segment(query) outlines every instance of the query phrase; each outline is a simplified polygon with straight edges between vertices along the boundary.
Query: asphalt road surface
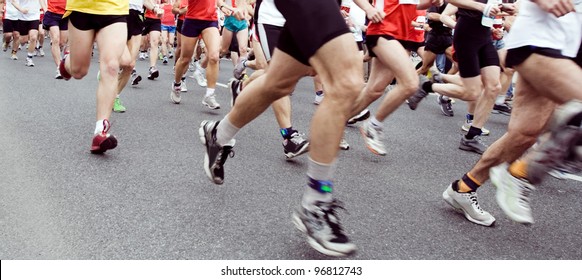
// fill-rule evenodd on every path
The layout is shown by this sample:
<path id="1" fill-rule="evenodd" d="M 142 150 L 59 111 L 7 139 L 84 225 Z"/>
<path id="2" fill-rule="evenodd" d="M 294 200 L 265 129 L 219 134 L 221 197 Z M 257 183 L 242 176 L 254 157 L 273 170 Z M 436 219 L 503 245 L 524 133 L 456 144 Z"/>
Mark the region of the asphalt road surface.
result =
<path id="1" fill-rule="evenodd" d="M 213 185 L 202 170 L 204 146 L 199 141 L 197 131 L 202 119 L 221 119 L 230 109 L 227 88 L 217 87 L 217 98 L 222 108 L 213 112 L 200 104 L 205 90 L 189 79 L 189 92 L 184 94 L 180 105 L 173 104 L 169 99 L 172 67 L 159 64 L 160 78 L 154 81 L 145 79 L 148 63 L 138 60 L 138 70 L 145 77 L 140 86 L 127 88 L 121 96 L 128 112 L 111 116 L 112 132 L 119 140 L 119 146 L 102 156 L 91 155 L 89 151 L 94 125 L 97 60 L 93 59 L 90 72 L 83 80 L 54 80 L 55 66 L 46 46 L 47 57 L 34 59 L 35 68 L 24 67 L 24 53 L 20 51 L 20 61 L 10 61 L 8 53 L 0 53 L 0 259 L 330 259 L 312 249 L 291 222 L 291 211 L 298 205 L 306 180 L 307 155 L 291 161 L 285 161 L 277 124 L 270 109 L 238 134 L 234 157 L 227 160 L 225 185 Z M 440 113 L 435 96 L 430 96 L 413 112 L 405 104 L 385 122 L 387 157 L 376 156 L 365 148 L 357 127 L 347 127 L 346 138 L 351 145 L 350 150 L 341 152 L 335 177 L 337 198 L 344 202 L 348 212 L 340 212 L 344 227 L 360 250 L 351 259 L 582 259 L 582 185 L 577 181 L 550 179 L 532 195 L 536 224 L 526 226 L 510 221 L 496 204 L 494 187 L 488 182 L 479 192 L 481 205 L 498 219 L 495 226 L 489 228 L 472 224 L 443 201 L 441 195 L 447 185 L 467 172 L 480 156 L 457 149 L 466 107 L 460 100 L 454 105 L 455 117 L 445 117 Z M 315 109 L 312 79 L 304 78 L 292 97 L 294 127 L 308 133 L 310 119 Z M 492 132 L 485 140 L 489 145 L 504 133 L 509 117 L 493 114 L 487 126 Z M 232 73 L 232 64 L 221 60 L 220 82 L 226 84 Z"/>

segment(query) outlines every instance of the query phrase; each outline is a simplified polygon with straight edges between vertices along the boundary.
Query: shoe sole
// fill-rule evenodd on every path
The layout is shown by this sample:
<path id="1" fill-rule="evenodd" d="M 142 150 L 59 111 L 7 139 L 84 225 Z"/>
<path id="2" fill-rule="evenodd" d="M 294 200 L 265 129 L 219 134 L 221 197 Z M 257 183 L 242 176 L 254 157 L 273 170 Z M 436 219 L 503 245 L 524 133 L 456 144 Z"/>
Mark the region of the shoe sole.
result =
<path id="1" fill-rule="evenodd" d="M 139 83 L 142 79 L 142 77 L 141 76 L 137 76 L 136 79 L 133 80 L 132 83 L 133 86 L 140 84 Z"/>
<path id="2" fill-rule="evenodd" d="M 352 125 L 358 122 L 364 121 L 370 117 L 370 111 L 366 111 L 364 114 L 360 115 L 358 115 L 354 116 L 354 119 L 350 120 L 348 120 L 347 124 L 350 125 Z"/>
<path id="3" fill-rule="evenodd" d="M 361 134 L 364 139 L 364 142 L 366 146 L 372 153 L 377 155 L 384 156 L 387 154 L 385 153 L 381 153 L 376 150 L 369 145 L 366 140 L 367 138 L 366 134 L 362 127 L 359 128 Z"/>
<path id="4" fill-rule="evenodd" d="M 301 155 L 309 151 L 309 142 L 308 142 L 296 153 L 290 152 L 286 152 L 285 155 L 286 159 L 289 160 L 296 157 Z"/>
<path id="5" fill-rule="evenodd" d="M 298 214 L 294 212 L 292 216 L 292 220 L 297 229 L 307 236 L 308 243 L 312 248 L 321 253 L 328 256 L 339 257 L 343 257 L 351 255 L 357 251 L 355 250 L 348 252 L 341 252 L 326 248 L 318 242 L 307 233 L 307 229 Z"/>
<path id="6" fill-rule="evenodd" d="M 453 207 L 456 211 L 463 214 L 467 220 L 468 220 L 476 224 L 489 227 L 493 225 L 495 223 L 495 219 L 489 223 L 487 222 L 480 221 L 473 218 L 466 212 L 463 209 L 453 198 L 448 195 L 447 190 L 445 190 L 442 195 L 442 196 L 446 203 Z"/>
<path id="7" fill-rule="evenodd" d="M 526 224 L 534 224 L 533 218 L 530 218 L 515 214 L 511 209 L 505 202 L 507 199 L 507 193 L 512 191 L 507 185 L 507 183 L 503 182 L 501 174 L 502 170 L 501 168 L 507 168 L 507 165 L 500 166 L 494 167 L 490 169 L 490 178 L 493 185 L 497 188 L 496 193 L 496 200 L 499 206 L 508 217 L 512 220 L 519 223 Z"/>
<path id="8" fill-rule="evenodd" d="M 479 136 L 490 136 L 490 132 L 488 133 L 482 131 L 481 135 Z M 469 130 L 470 129 L 465 129 L 465 128 L 461 126 L 461 130 L 465 132 L 468 132 Z"/>
<path id="9" fill-rule="evenodd" d="M 102 154 L 109 150 L 116 148 L 117 144 L 117 139 L 113 137 L 111 137 L 105 140 L 100 144 L 98 149 L 92 149 L 89 151 L 93 154 Z"/>
<path id="10" fill-rule="evenodd" d="M 174 96 L 175 95 L 172 91 L 171 93 L 171 96 L 170 97 L 171 101 L 175 104 L 180 104 L 181 100 L 181 98 L 175 99 Z"/>
<path id="11" fill-rule="evenodd" d="M 472 147 L 467 146 L 463 145 L 461 145 L 460 144 L 459 149 L 465 151 L 474 152 L 478 154 L 482 154 L 481 155 L 485 152 L 483 151 L 481 151 Z"/>
<path id="12" fill-rule="evenodd" d="M 127 111 L 125 110 L 113 110 L 113 112 L 118 113 L 124 113 Z"/>
<path id="13" fill-rule="evenodd" d="M 215 107 L 212 107 L 207 103 L 203 101 L 202 100 L 202 104 L 209 108 L 209 109 L 214 110 L 220 109 L 220 105 Z"/>
<path id="14" fill-rule="evenodd" d="M 148 77 L 149 80 L 153 80 L 159 77 L 159 72 L 155 72 L 150 75 Z"/>

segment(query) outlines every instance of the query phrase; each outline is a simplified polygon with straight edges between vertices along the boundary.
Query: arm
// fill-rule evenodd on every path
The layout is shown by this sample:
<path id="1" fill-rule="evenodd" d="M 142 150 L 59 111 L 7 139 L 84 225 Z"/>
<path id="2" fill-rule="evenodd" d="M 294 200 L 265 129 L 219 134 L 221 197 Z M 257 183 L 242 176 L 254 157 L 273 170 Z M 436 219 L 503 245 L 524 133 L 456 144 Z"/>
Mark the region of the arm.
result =
<path id="1" fill-rule="evenodd" d="M 428 19 L 432 21 L 440 21 L 441 14 L 434 12 L 431 12 L 427 13 L 427 19 Z"/>
<path id="2" fill-rule="evenodd" d="M 153 10 L 155 9 L 156 5 L 154 2 L 154 0 L 144 0 L 144 4 L 143 4 L 146 9 L 154 11 Z M 179 3 L 178 4 L 179 6 Z"/>
<path id="3" fill-rule="evenodd" d="M 455 28 L 456 22 L 452 17 L 453 15 L 457 13 L 458 9 L 456 6 L 449 3 L 446 7 L 442 14 L 440 16 L 440 20 L 443 24 L 452 29 L 454 29 Z"/>
<path id="4" fill-rule="evenodd" d="M 39 0 L 40 5 L 42 10 L 46 13 L 47 11 L 47 1 L 45 0 Z"/>
<path id="5" fill-rule="evenodd" d="M 366 15 L 369 20 L 375 23 L 381 22 L 384 18 L 386 15 L 384 12 L 378 9 L 373 6 L 366 0 L 354 0 L 354 3 L 367 13 L 366 14 Z"/>
<path id="6" fill-rule="evenodd" d="M 24 14 L 27 14 L 28 13 L 28 9 L 23 8 L 19 5 L 19 1 L 17 0 L 10 0 L 13 6 L 19 11 Z"/>
<path id="7" fill-rule="evenodd" d="M 423 10 L 427 9 L 431 6 L 440 6 L 443 4 L 443 0 L 420 0 L 419 4 L 417 6 L 417 10 Z"/>

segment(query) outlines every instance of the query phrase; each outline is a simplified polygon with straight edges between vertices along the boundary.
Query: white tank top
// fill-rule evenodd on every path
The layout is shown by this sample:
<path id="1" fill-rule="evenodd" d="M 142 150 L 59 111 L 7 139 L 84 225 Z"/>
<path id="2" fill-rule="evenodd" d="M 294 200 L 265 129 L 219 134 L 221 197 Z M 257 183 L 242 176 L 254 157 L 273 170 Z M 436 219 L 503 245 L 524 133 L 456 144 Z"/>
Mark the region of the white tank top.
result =
<path id="1" fill-rule="evenodd" d="M 143 7 L 144 1 L 142 0 L 129 0 L 129 6 L 131 10 L 135 10 L 140 12 L 143 13 L 144 11 Z"/>
<path id="2" fill-rule="evenodd" d="M 286 21 L 282 14 L 278 10 L 275 5 L 274 0 L 263 0 L 259 8 L 259 12 L 258 23 L 262 24 L 266 24 L 276 26 L 283 27 Z"/>
<path id="3" fill-rule="evenodd" d="M 41 7 L 39 1 L 40 0 L 19 0 L 18 3 L 22 9 L 28 9 L 28 13 L 24 14 L 19 12 L 19 20 L 28 21 L 40 20 L 40 11 Z"/>
<path id="4" fill-rule="evenodd" d="M 19 18 L 20 12 L 15 8 L 11 2 L 12 1 L 5 1 L 6 6 L 4 18 L 10 20 L 18 20 Z"/>
<path id="5" fill-rule="evenodd" d="M 520 5 L 520 11 L 506 39 L 506 46 L 510 49 L 531 45 L 532 46 L 561 50 L 562 55 L 569 57 L 576 57 L 582 38 L 582 11 L 572 12 L 559 18 L 557 18 L 551 14 L 543 11 L 534 3 L 529 0 L 522 0 Z M 582 4 L 582 0 L 574 0 L 574 3 L 578 6 Z"/>

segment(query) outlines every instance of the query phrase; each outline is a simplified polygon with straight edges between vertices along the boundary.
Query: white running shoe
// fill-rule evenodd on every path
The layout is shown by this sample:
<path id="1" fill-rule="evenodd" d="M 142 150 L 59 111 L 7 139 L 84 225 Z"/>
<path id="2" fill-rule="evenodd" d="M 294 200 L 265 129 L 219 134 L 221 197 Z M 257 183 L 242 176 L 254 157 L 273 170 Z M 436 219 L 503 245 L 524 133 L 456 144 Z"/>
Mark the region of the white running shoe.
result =
<path id="1" fill-rule="evenodd" d="M 457 192 L 453 190 L 451 183 L 443 193 L 442 196 L 445 201 L 454 208 L 462 212 L 467 219 L 472 222 L 480 225 L 487 226 L 491 226 L 495 222 L 495 218 L 489 213 L 483 210 L 480 206 L 478 201 L 477 192 L 461 193 Z"/>
<path id="2" fill-rule="evenodd" d="M 534 223 L 530 202 L 529 195 L 536 188 L 531 184 L 525 180 L 514 177 L 508 172 L 508 163 L 504 163 L 490 169 L 490 176 L 492 183 L 497 187 L 496 198 L 497 202 L 500 207 L 508 217 L 516 222 L 530 224 Z"/>
<path id="3" fill-rule="evenodd" d="M 32 59 L 33 58 L 28 57 L 27 56 L 25 65 L 29 67 L 34 67 L 35 65 Z"/>
<path id="4" fill-rule="evenodd" d="M 173 82 L 172 83 L 172 87 L 171 96 L 170 96 L 173 103 L 178 104 L 181 102 L 181 86 L 175 86 Z"/>
<path id="5" fill-rule="evenodd" d="M 215 94 L 211 94 L 213 95 L 205 96 L 202 102 L 202 104 L 213 110 L 220 109 L 220 104 L 216 101 Z"/>
<path id="6" fill-rule="evenodd" d="M 386 149 L 383 143 L 383 130 L 374 128 L 372 124 L 368 121 L 365 121 L 360 128 L 361 133 L 364 138 L 366 145 L 370 151 L 371 151 L 375 154 L 384 156 L 386 153 Z"/>
<path id="7" fill-rule="evenodd" d="M 192 75 L 191 77 L 195 79 L 200 87 L 207 87 L 207 81 L 205 75 L 205 73 L 196 69 Z"/>

